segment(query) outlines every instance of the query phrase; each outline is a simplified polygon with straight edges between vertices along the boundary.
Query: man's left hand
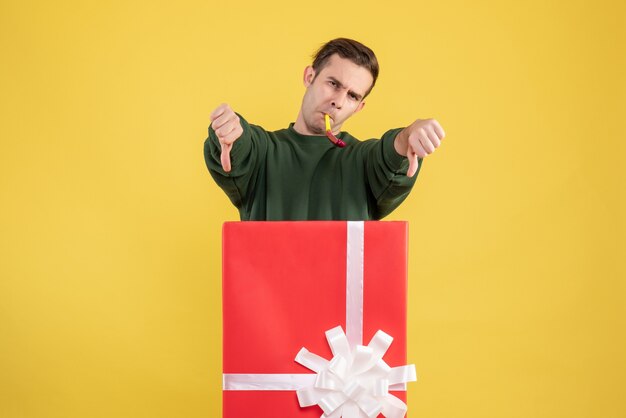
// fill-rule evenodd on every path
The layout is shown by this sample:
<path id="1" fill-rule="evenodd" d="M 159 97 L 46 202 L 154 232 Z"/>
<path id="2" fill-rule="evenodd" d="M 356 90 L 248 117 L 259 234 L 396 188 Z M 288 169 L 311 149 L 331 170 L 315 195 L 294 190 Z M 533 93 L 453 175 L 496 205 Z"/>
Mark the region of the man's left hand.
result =
<path id="1" fill-rule="evenodd" d="M 418 166 L 418 157 L 423 158 L 433 153 L 440 145 L 442 140 L 445 136 L 445 132 L 439 123 L 434 119 L 428 119 L 422 120 L 418 119 L 412 124 L 400 132 L 396 137 L 394 143 L 394 147 L 397 153 L 401 155 L 405 155 L 409 160 L 409 167 L 406 176 L 411 177 L 417 172 Z"/>

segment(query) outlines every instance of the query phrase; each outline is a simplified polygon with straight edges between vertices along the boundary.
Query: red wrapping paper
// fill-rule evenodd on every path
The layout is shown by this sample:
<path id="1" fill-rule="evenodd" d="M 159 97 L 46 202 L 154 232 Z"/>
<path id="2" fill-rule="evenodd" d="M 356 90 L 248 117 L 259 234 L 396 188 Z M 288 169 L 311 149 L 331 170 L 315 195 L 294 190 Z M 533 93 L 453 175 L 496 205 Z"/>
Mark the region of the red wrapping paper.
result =
<path id="1" fill-rule="evenodd" d="M 289 374 L 310 374 L 314 373 L 293 360 L 302 347 L 327 359 L 333 358 L 324 333 L 339 324 L 346 331 L 346 255 L 347 223 L 338 221 L 308 221 L 304 222 L 228 222 L 223 226 L 223 373 L 262 374 L 282 373 Z M 379 328 L 395 339 L 383 359 L 391 367 L 406 364 L 407 222 L 364 222 L 363 309 L 363 345 L 367 344 Z M 317 406 L 300 408 L 295 391 L 244 390 L 224 390 L 223 395 L 223 418 L 319 418 L 323 411 Z M 406 391 L 390 392 L 406 402 Z"/>

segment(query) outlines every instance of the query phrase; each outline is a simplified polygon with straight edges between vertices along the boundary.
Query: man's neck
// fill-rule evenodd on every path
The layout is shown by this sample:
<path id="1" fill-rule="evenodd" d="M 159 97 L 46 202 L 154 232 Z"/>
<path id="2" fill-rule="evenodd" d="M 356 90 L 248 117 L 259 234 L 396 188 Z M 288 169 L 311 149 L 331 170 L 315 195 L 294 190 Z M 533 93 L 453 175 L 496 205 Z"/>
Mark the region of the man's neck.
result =
<path id="1" fill-rule="evenodd" d="M 293 128 L 298 134 L 305 135 L 315 135 L 309 131 L 305 123 L 301 112 L 299 112 L 296 120 L 293 126 Z"/>
<path id="2" fill-rule="evenodd" d="M 314 132 L 311 131 L 305 123 L 301 112 L 299 112 L 298 116 L 293 126 L 293 129 L 299 134 L 309 136 L 324 136 L 324 133 Z"/>

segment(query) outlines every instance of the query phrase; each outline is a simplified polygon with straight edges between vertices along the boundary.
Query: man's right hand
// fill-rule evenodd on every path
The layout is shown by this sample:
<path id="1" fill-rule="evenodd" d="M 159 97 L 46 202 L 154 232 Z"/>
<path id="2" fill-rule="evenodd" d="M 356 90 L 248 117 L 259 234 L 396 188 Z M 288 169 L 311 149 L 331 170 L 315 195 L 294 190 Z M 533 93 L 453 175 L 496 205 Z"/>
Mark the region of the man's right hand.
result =
<path id="1" fill-rule="evenodd" d="M 242 135 L 243 131 L 239 117 L 228 104 L 222 104 L 210 114 L 211 126 L 215 132 L 221 147 L 221 164 L 224 171 L 231 172 L 230 151 L 234 142 Z"/>

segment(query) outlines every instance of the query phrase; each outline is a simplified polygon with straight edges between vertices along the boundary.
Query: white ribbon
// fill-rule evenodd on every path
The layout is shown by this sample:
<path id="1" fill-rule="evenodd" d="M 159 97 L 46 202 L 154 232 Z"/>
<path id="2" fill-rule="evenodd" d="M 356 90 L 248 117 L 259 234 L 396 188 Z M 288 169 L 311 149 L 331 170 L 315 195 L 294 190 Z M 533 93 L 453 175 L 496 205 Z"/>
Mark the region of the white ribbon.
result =
<path id="1" fill-rule="evenodd" d="M 223 374 L 223 390 L 267 390 L 276 391 L 295 390 L 301 407 L 319 405 L 324 412 L 321 418 L 372 418 L 382 413 L 386 418 L 403 418 L 408 408 L 403 401 L 388 393 L 389 390 L 406 390 L 406 383 L 417 379 L 414 365 L 410 365 L 391 368 L 381 359 L 394 339 L 382 331 L 378 331 L 367 346 L 362 346 L 363 334 L 363 265 L 364 243 L 364 222 L 347 222 L 346 309 L 346 331 L 345 335 L 340 326 L 327 331 L 326 336 L 334 357 L 329 361 L 302 348 L 294 360 L 318 374 Z"/>
<path id="2" fill-rule="evenodd" d="M 223 390 L 255 390 L 284 391 L 288 390 L 293 391 L 315 384 L 316 374 L 223 374 Z"/>
<path id="3" fill-rule="evenodd" d="M 363 343 L 363 290 L 364 236 L 364 222 L 348 222 L 347 227 L 347 245 L 346 276 L 346 331 L 349 343 L 351 347 L 358 345 Z"/>

